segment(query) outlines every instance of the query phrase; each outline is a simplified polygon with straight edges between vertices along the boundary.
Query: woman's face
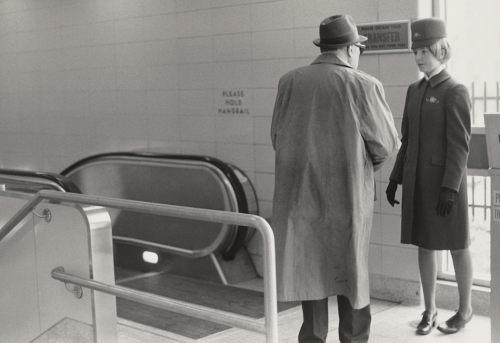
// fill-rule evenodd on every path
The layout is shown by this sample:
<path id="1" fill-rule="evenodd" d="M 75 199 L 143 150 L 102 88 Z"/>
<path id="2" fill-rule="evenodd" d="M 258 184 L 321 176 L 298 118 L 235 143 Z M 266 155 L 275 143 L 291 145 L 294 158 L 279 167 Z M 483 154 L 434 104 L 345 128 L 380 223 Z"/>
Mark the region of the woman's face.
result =
<path id="1" fill-rule="evenodd" d="M 437 59 L 427 47 L 418 48 L 413 51 L 415 56 L 415 60 L 418 67 L 420 71 L 424 73 L 428 76 L 438 67 L 441 65 L 441 61 Z"/>

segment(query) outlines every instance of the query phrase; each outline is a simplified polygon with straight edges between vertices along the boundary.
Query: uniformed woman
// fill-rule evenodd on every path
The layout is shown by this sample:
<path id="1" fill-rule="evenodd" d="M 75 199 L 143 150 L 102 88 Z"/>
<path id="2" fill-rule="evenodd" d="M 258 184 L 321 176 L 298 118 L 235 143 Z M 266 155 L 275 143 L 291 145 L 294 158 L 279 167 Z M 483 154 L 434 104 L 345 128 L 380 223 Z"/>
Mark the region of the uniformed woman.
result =
<path id="1" fill-rule="evenodd" d="M 467 88 L 452 78 L 446 69 L 446 63 L 450 57 L 450 46 L 446 39 L 446 27 L 444 22 L 437 18 L 416 20 L 411 24 L 412 38 L 412 47 L 419 70 L 424 73 L 424 77 L 408 88 L 402 124 L 402 145 L 397 157 L 386 192 L 388 201 L 392 205 L 400 203 L 394 198 L 398 185 L 402 183 L 402 214 L 401 243 L 418 245 L 418 259 L 425 304 L 425 310 L 422 319 L 417 328 L 417 333 L 423 335 L 429 334 L 436 323 L 437 313 L 435 298 L 437 271 L 437 251 L 450 249 L 455 270 L 459 294 L 459 307 L 456 314 L 438 326 L 438 330 L 446 334 L 455 333 L 465 326 L 472 318 L 471 296 L 472 282 L 472 261 L 469 249 L 470 241 L 469 232 L 466 167 L 468 155 L 471 128 L 470 115 L 471 104 Z"/>

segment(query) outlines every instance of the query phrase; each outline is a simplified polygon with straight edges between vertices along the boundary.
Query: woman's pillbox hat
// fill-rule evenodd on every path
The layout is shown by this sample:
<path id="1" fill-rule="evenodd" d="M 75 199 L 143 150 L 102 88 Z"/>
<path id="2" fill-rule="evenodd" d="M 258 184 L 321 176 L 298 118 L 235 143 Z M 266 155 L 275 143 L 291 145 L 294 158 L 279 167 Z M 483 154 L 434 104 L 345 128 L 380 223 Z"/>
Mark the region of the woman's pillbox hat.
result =
<path id="1" fill-rule="evenodd" d="M 444 21 L 438 18 L 427 18 L 414 21 L 411 25 L 412 41 L 412 45 L 411 49 L 415 49 L 424 47 L 428 47 L 434 44 L 443 38 L 447 36 L 446 30 L 446 26 Z"/>

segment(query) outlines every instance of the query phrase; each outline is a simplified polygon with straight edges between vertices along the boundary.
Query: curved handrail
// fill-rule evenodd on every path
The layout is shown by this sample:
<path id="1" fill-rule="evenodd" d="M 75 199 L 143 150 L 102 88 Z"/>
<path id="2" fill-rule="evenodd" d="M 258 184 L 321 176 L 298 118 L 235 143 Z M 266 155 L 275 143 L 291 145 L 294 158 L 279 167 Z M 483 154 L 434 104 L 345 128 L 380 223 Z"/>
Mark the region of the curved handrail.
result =
<path id="1" fill-rule="evenodd" d="M 81 193 L 80 189 L 71 181 L 63 175 L 53 173 L 36 171 L 19 170 L 9 169 L 0 169 L 0 180 L 3 179 L 21 184 L 33 184 L 65 192 L 77 193 Z"/>
<path id="2" fill-rule="evenodd" d="M 231 233 L 231 225 L 223 224 L 217 236 L 203 247 L 199 249 L 192 250 L 157 242 L 153 240 L 146 240 L 128 236 L 121 235 L 117 232 L 113 232 L 113 240 L 122 243 L 130 244 L 168 253 L 193 259 L 209 256 L 226 243 Z M 185 160 L 185 166 L 193 167 L 197 167 L 201 165 L 212 173 L 219 187 L 224 190 L 227 196 L 227 208 L 224 208 L 225 211 L 238 212 L 238 206 L 233 188 L 223 173 L 216 166 L 199 161 Z M 162 166 L 162 161 L 152 160 L 148 158 L 140 158 L 129 156 L 113 156 L 100 159 L 94 159 L 90 160 L 81 167 L 75 169 L 68 174 L 68 177 L 72 177 L 76 173 L 83 169 L 94 167 L 103 164 L 129 164 L 134 165 L 138 163 L 142 166 Z M 155 202 L 151 200 L 137 199 L 133 199 L 142 201 Z M 101 194 L 93 194 L 91 195 L 105 196 Z M 125 196 L 121 199 L 128 199 Z"/>
<path id="3" fill-rule="evenodd" d="M 207 156 L 194 155 L 166 154 L 146 152 L 109 152 L 90 156 L 74 163 L 61 172 L 62 175 L 67 175 L 78 170 L 87 164 L 97 161 L 117 157 L 122 157 L 151 158 L 169 160 L 187 160 L 204 162 L 212 165 L 222 172 L 229 182 L 231 186 L 235 191 L 234 194 L 236 198 L 238 208 L 238 212 L 249 214 L 249 205 L 247 200 L 244 196 L 245 192 L 233 168 L 237 167 L 225 163 L 219 159 Z M 222 253 L 223 260 L 233 260 L 239 250 L 244 244 L 246 240 L 248 229 L 246 226 L 238 226 L 235 237 L 232 244 Z M 183 249 L 168 247 L 170 252 L 188 256 Z M 244 173 L 239 168 L 238 172 Z M 137 241 L 135 243 L 142 243 Z"/>
<path id="4" fill-rule="evenodd" d="M 255 227 L 263 236 L 264 281 L 265 323 L 267 342 L 278 342 L 277 302 L 276 283 L 276 270 L 274 236 L 273 232 L 266 220 L 261 217 L 254 215 L 214 210 L 194 208 L 137 201 L 102 197 L 43 190 L 34 195 L 0 230 L 0 240 L 4 238 L 7 234 L 29 214 L 33 208 L 44 200 L 55 201 L 64 201 L 70 203 L 92 205 L 159 215 L 171 216 L 181 218 Z"/>

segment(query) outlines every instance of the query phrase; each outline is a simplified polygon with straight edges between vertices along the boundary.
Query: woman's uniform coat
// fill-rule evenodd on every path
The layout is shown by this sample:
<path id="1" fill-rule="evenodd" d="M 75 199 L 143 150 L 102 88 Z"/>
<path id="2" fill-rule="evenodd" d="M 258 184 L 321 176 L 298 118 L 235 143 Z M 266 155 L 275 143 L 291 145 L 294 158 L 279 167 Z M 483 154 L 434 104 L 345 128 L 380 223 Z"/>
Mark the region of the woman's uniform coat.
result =
<path id="1" fill-rule="evenodd" d="M 374 164 L 378 166 L 398 150 L 399 143 L 391 112 L 385 100 L 382 86 L 378 80 L 350 66 L 331 53 L 323 53 L 311 65 L 291 71 L 280 79 L 272 122 L 271 137 L 276 154 L 275 184 L 272 225 L 276 240 L 278 301 L 317 300 L 333 295 L 343 295 L 348 297 L 353 307 L 359 309 L 369 304 L 368 254 L 374 199 Z"/>
<path id="2" fill-rule="evenodd" d="M 402 215 L 401 242 L 413 244 L 427 249 L 438 250 L 464 249 L 470 245 L 469 231 L 466 169 L 471 129 L 470 115 L 471 103 L 466 87 L 456 82 L 445 69 L 428 81 L 423 79 L 411 85 L 408 90 L 402 124 L 402 145 L 397 157 L 390 179 L 402 185 Z M 438 216 L 435 209 L 438 203 L 439 195 L 444 186 L 456 192 L 451 214 L 444 217 Z"/>

